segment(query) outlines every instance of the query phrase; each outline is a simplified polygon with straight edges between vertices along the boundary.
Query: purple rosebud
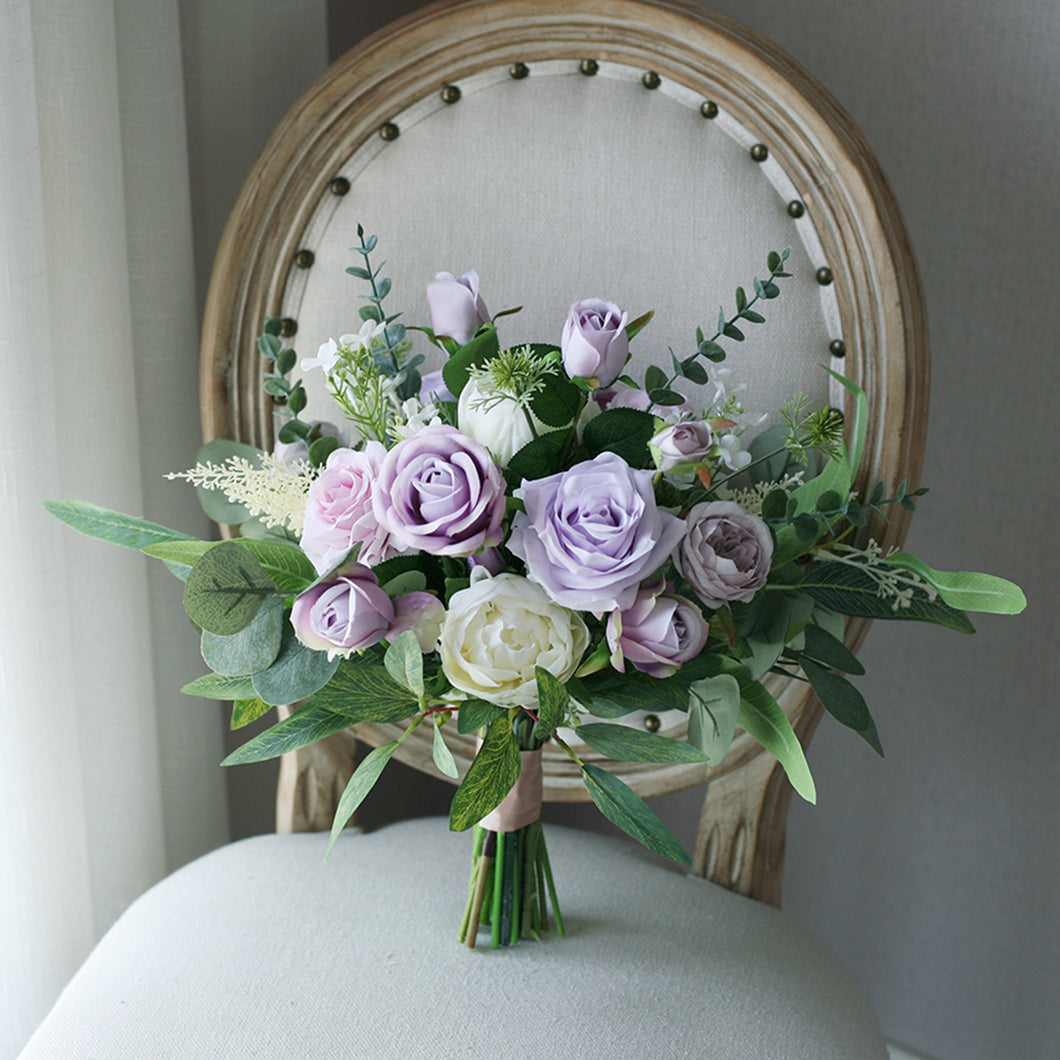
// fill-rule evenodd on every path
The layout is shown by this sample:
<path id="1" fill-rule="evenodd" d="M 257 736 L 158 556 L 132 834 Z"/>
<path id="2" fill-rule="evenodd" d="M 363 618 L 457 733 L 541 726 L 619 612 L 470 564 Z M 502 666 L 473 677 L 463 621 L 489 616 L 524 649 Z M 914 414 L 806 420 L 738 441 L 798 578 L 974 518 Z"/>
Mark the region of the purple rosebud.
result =
<path id="1" fill-rule="evenodd" d="M 445 617 L 445 607 L 433 594 L 421 591 L 408 593 L 393 600 L 394 619 L 387 634 L 387 639 L 392 641 L 402 633 L 411 630 L 416 634 L 422 653 L 427 654 L 435 649 L 442 623 Z"/>
<path id="2" fill-rule="evenodd" d="M 508 548 L 527 563 L 528 576 L 540 585 L 552 599 L 566 607 L 600 613 L 632 606 L 640 582 L 663 564 L 680 541 L 684 527 L 680 519 L 657 509 L 652 482 L 654 471 L 632 469 L 621 457 L 607 451 L 560 474 L 522 483 L 521 493 L 526 509 L 514 518 Z"/>
<path id="3" fill-rule="evenodd" d="M 360 564 L 351 564 L 333 579 L 309 589 L 298 596 L 293 604 L 290 619 L 298 640 L 311 650 L 326 651 L 330 658 L 366 648 L 376 643 L 388 634 L 394 617 L 394 606 L 389 597 L 380 587 L 373 572 Z"/>
<path id="4" fill-rule="evenodd" d="M 471 270 L 458 278 L 449 272 L 440 272 L 427 284 L 427 297 L 433 331 L 438 335 L 451 337 L 462 346 L 468 343 L 480 325 L 490 321 L 490 316 L 479 292 L 479 278 L 477 272 Z"/>
<path id="5" fill-rule="evenodd" d="M 452 394 L 445 383 L 442 370 L 438 369 L 422 376 L 420 392 L 421 400 L 437 403 L 442 402 L 454 402 L 458 399 Z"/>
<path id="6" fill-rule="evenodd" d="M 734 502 L 716 501 L 702 503 L 692 508 L 687 517 L 687 530 L 679 546 L 676 558 L 679 569 L 704 603 L 713 608 L 718 608 L 731 601 L 750 601 L 767 580 L 773 553 L 773 539 L 766 524 Z"/>
<path id="7" fill-rule="evenodd" d="M 505 479 L 487 449 L 452 427 L 440 424 L 427 427 L 393 446 L 382 462 L 373 495 L 374 512 L 379 523 L 386 526 L 397 542 L 411 550 L 421 550 L 433 555 L 467 556 L 489 546 L 499 545 L 503 537 L 502 524 L 506 511 Z"/>
<path id="8" fill-rule="evenodd" d="M 672 592 L 672 587 L 660 580 L 641 586 L 632 607 L 610 613 L 606 629 L 606 638 L 612 652 L 611 663 L 620 672 L 625 672 L 625 661 L 631 662 L 635 668 L 657 678 L 668 678 L 684 663 L 697 656 L 706 644 L 710 627 L 694 603 Z"/>
<path id="9" fill-rule="evenodd" d="M 613 303 L 597 298 L 578 301 L 571 307 L 562 332 L 561 345 L 563 366 L 569 376 L 596 380 L 599 387 L 607 387 L 619 376 L 628 357 L 628 338 L 626 332 L 627 314 Z"/>
<path id="10" fill-rule="evenodd" d="M 685 421 L 661 429 L 648 443 L 654 461 L 659 470 L 666 471 L 681 468 L 691 470 L 697 465 L 706 462 L 714 445 L 713 433 L 709 424 L 704 421 Z"/>
<path id="11" fill-rule="evenodd" d="M 399 550 L 391 540 L 389 532 L 376 516 L 372 499 L 379 468 L 386 454 L 385 446 L 376 441 L 368 441 L 362 451 L 340 448 L 331 453 L 322 472 L 310 485 L 300 546 L 319 574 L 325 574 L 343 560 L 356 541 L 363 544 L 357 559 L 367 566 L 372 566 L 397 554 Z"/>

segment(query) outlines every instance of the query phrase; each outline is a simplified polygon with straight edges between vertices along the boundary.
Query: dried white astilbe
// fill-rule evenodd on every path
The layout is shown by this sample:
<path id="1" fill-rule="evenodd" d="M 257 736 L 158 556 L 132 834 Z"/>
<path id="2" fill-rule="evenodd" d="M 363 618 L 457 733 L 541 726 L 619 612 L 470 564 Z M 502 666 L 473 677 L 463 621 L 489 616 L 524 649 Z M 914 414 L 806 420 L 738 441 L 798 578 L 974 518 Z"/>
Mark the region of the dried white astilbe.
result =
<path id="1" fill-rule="evenodd" d="M 939 594 L 937 589 L 914 572 L 887 564 L 882 548 L 874 539 L 870 539 L 863 549 L 838 542 L 817 553 L 817 557 L 857 568 L 871 578 L 881 599 L 892 601 L 892 610 L 897 611 L 911 607 L 915 593 L 923 593 L 929 601 L 934 602 Z M 886 555 L 892 554 L 896 550 L 892 548 Z"/>
<path id="2" fill-rule="evenodd" d="M 719 498 L 733 501 L 750 514 L 760 516 L 765 497 L 778 488 L 790 493 L 804 482 L 804 472 L 800 471 L 793 474 L 788 474 L 778 481 L 761 482 L 745 488 L 721 487 L 718 491 Z"/>
<path id="3" fill-rule="evenodd" d="M 263 454 L 257 467 L 246 457 L 234 456 L 221 463 L 200 463 L 186 472 L 170 473 L 167 479 L 184 479 L 197 487 L 222 491 L 229 501 L 243 505 L 268 527 L 282 527 L 299 534 L 303 527 L 307 495 L 311 484 L 320 471 L 304 459 L 287 465 L 272 454 Z"/>

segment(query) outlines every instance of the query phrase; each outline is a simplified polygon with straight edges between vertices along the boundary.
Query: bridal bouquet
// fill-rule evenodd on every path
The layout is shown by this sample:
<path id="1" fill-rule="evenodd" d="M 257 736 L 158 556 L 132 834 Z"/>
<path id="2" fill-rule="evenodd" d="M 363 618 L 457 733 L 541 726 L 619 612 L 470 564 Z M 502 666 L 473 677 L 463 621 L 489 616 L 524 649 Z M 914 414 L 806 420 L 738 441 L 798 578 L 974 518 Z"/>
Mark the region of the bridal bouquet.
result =
<path id="1" fill-rule="evenodd" d="M 924 490 L 876 485 L 861 497 L 853 489 L 866 431 L 866 397 L 854 383 L 831 373 L 852 395 L 855 414 L 845 437 L 843 416 L 793 397 L 772 429 L 761 431 L 724 363 L 726 340 L 740 341 L 784 280 L 788 251 L 768 255 L 767 271 L 708 335 L 699 329 L 691 352 L 631 376 L 629 344 L 649 322 L 597 297 L 578 301 L 555 329 L 561 341 L 506 345 L 480 294 L 478 276 L 440 273 L 427 285 L 431 327 L 407 328 L 383 308 L 391 284 L 370 261 L 377 241 L 358 228 L 360 264 L 347 270 L 367 285 L 359 331 L 326 342 L 300 369 L 322 372 L 345 426 L 300 418 L 308 399 L 276 320 L 268 320 L 258 344 L 265 360 L 264 386 L 285 416 L 273 453 L 227 442 L 210 442 L 186 477 L 218 522 L 242 525 L 240 538 L 208 542 L 81 502 L 51 503 L 48 508 L 77 529 L 160 558 L 185 582 L 185 609 L 202 632 L 202 656 L 212 672 L 186 686 L 187 693 L 234 701 L 233 726 L 256 720 L 274 705 L 303 705 L 225 759 L 228 765 L 276 757 L 360 722 L 403 723 L 401 734 L 363 757 L 339 802 L 330 839 L 334 842 L 402 742 L 420 725 L 430 726 L 437 769 L 458 777 L 445 732 L 477 733 L 482 743 L 451 801 L 451 828 L 474 829 L 472 875 L 460 936 L 470 947 L 488 923 L 494 947 L 541 935 L 552 916 L 563 932 L 540 816 L 542 748 L 549 740 L 575 761 L 592 800 L 611 821 L 653 850 L 687 864 L 689 856 L 643 800 L 613 773 L 579 756 L 578 747 L 618 761 L 719 764 L 739 726 L 777 757 L 798 793 L 813 801 L 814 786 L 798 738 L 761 678 L 773 671 L 808 681 L 826 710 L 882 752 L 873 719 L 850 677 L 864 671 L 843 643 L 843 616 L 927 621 L 971 633 L 966 610 L 1014 613 L 1025 605 L 1018 587 L 986 574 L 939 572 L 908 553 L 888 554 L 855 532 L 893 504 L 911 508 Z M 675 739 L 619 722 L 637 709 L 687 713 L 687 739 Z M 422 375 L 411 332 L 445 352 L 442 371 Z"/>

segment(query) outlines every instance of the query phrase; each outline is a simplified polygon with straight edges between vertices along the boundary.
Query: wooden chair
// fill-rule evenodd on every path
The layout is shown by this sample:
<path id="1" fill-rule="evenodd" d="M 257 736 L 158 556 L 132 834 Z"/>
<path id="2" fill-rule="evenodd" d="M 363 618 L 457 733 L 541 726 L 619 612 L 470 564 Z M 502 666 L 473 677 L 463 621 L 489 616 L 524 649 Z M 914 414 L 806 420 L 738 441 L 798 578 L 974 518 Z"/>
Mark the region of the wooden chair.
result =
<path id="1" fill-rule="evenodd" d="M 345 274 L 358 223 L 378 236 L 394 291 L 389 303 L 409 322 L 427 321 L 425 283 L 437 271 L 479 271 L 489 308 L 526 307 L 500 324 L 505 342 L 556 337 L 571 301 L 598 294 L 657 317 L 634 343 L 635 357 L 664 363 L 759 274 L 769 251 L 791 246 L 790 281 L 730 360 L 754 408 L 775 409 L 795 392 L 843 408 L 845 395 L 819 366 L 829 364 L 863 386 L 870 404 L 864 482 L 918 481 L 927 403 L 925 322 L 917 272 L 898 212 L 871 150 L 838 105 L 785 54 L 739 25 L 685 0 L 450 0 L 415 12 L 373 36 L 325 72 L 276 130 L 243 188 L 218 253 L 204 324 L 202 393 L 205 434 L 272 447 L 274 419 L 255 342 L 265 316 L 279 316 L 301 357 L 356 326 L 359 286 Z M 471 860 L 466 836 L 451 836 L 442 820 L 417 821 L 341 840 L 326 867 L 321 836 L 280 834 L 237 843 L 181 870 L 134 905 L 93 954 L 25 1055 L 40 1056 L 85 1028 L 118 1047 L 99 1055 L 540 1056 L 880 1057 L 886 1055 L 871 1009 L 817 940 L 778 910 L 789 785 L 774 760 L 742 734 L 718 769 L 607 764 L 644 796 L 707 783 L 692 872 L 725 890 L 667 871 L 619 842 L 560 829 L 548 831 L 572 938 L 483 955 L 464 952 L 443 920 Z M 359 748 L 393 738 L 393 726 L 364 725 L 285 759 L 278 794 L 279 833 L 326 830 Z M 805 744 L 822 712 L 804 683 L 776 678 L 770 686 Z M 585 799 L 579 775 L 564 754 L 546 754 L 545 799 Z M 412 736 L 400 751 L 408 763 L 433 773 L 430 743 Z M 900 542 L 906 526 L 902 517 L 869 529 L 886 547 Z M 629 719 L 676 734 L 684 715 Z M 308 413 L 328 420 L 325 394 L 311 389 Z M 470 739 L 456 738 L 453 751 L 465 767 L 475 751 Z M 145 957 L 152 949 L 179 953 L 175 968 Z M 856 648 L 866 623 L 850 622 L 846 641 Z M 176 1042 L 181 1025 L 199 1052 Z"/>

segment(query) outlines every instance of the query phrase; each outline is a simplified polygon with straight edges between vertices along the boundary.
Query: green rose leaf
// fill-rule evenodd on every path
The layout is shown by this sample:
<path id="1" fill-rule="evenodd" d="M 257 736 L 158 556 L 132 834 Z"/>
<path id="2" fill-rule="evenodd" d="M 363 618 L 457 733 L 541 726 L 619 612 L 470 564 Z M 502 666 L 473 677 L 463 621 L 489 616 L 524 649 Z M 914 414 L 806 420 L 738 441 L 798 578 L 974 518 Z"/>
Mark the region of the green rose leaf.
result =
<path id="1" fill-rule="evenodd" d="M 916 574 L 937 589 L 943 601 L 952 607 L 962 610 L 1001 614 L 1018 614 L 1026 608 L 1026 598 L 1020 587 L 1003 578 L 980 572 L 945 572 L 935 570 L 913 555 L 906 553 L 897 553 L 884 558 L 887 564 Z"/>
<path id="2" fill-rule="evenodd" d="M 583 443 L 591 459 L 605 451 L 613 452 L 620 456 L 632 467 L 638 468 L 651 465 L 648 441 L 655 435 L 655 419 L 650 413 L 627 408 L 617 408 L 602 412 L 586 423 L 583 434 Z"/>
<path id="3" fill-rule="evenodd" d="M 454 831 L 465 831 L 493 810 L 506 796 L 518 778 L 521 766 L 520 753 L 513 734 L 511 722 L 506 713 L 490 725 L 482 744 L 465 777 L 454 796 L 450 812 L 450 828 Z"/>
<path id="4" fill-rule="evenodd" d="M 711 767 L 717 767 L 724 758 L 732 742 L 741 706 L 740 684 L 732 674 L 722 674 L 696 682 L 691 689 L 689 703 L 688 742 L 701 751 Z"/>
<path id="5" fill-rule="evenodd" d="M 515 453 L 509 461 L 507 470 L 509 479 L 515 482 L 525 479 L 534 479 L 546 477 L 559 470 L 559 457 L 567 441 L 569 434 L 569 430 L 558 430 L 542 434 L 528 443 Z"/>
<path id="6" fill-rule="evenodd" d="M 230 677 L 250 675 L 269 668 L 277 657 L 282 643 L 284 606 L 281 598 L 273 597 L 261 608 L 247 627 L 231 635 L 223 636 L 203 630 L 201 637 L 201 651 L 204 661 L 218 674 Z"/>
<path id="7" fill-rule="evenodd" d="M 252 621 L 267 599 L 276 595 L 278 589 L 249 550 L 233 540 L 207 550 L 192 568 L 185 586 L 184 601 L 189 617 L 202 629 L 221 636 L 232 635 L 246 628 Z"/>
<path id="8" fill-rule="evenodd" d="M 580 724 L 576 730 L 580 739 L 595 751 L 609 758 L 620 761 L 670 764 L 706 762 L 706 756 L 697 748 L 678 740 L 668 737 L 636 729 L 629 726 L 604 723 Z"/>
<path id="9" fill-rule="evenodd" d="M 399 744 L 400 740 L 392 740 L 375 748 L 361 760 L 349 781 L 341 796 L 334 816 L 325 858 L 329 856 L 334 845 L 343 828 L 372 789 Z"/>
<path id="10" fill-rule="evenodd" d="M 618 827 L 649 849 L 686 866 L 691 865 L 691 860 L 680 843 L 639 796 L 623 782 L 605 770 L 587 762 L 582 767 L 583 779 L 590 797 L 603 814 Z"/>

